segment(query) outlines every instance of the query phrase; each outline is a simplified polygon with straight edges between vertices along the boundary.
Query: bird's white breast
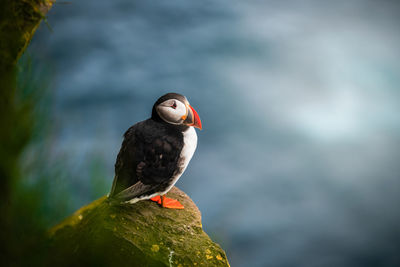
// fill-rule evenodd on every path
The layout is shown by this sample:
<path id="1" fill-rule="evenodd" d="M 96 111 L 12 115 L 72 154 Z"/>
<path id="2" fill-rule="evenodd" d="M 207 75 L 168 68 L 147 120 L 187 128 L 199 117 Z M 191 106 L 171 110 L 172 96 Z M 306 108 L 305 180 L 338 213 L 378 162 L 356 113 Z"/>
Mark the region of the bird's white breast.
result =
<path id="1" fill-rule="evenodd" d="M 183 137 L 184 145 L 181 152 L 180 156 L 182 160 L 181 165 L 185 170 L 194 153 L 196 149 L 197 145 L 197 135 L 195 130 L 194 127 L 189 127 L 188 131 L 183 132 Z"/>
<path id="2" fill-rule="evenodd" d="M 189 163 L 196 149 L 197 145 L 197 135 L 195 130 L 194 127 L 189 127 L 189 129 L 184 132 L 183 133 L 183 142 L 184 144 L 180 154 L 180 158 L 178 162 L 179 166 L 177 170 L 174 174 L 173 178 L 170 185 L 168 187 L 162 194 L 163 194 L 169 191 L 174 185 L 178 180 L 185 170 Z"/>

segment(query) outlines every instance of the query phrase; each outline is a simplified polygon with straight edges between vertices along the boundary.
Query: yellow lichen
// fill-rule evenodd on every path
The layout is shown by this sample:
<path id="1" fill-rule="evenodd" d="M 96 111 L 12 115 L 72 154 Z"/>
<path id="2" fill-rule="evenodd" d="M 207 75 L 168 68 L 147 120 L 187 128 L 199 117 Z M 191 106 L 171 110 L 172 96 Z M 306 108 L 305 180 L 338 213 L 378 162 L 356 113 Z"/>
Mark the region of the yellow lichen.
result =
<path id="1" fill-rule="evenodd" d="M 151 251 L 156 252 L 158 252 L 160 248 L 159 247 L 157 244 L 154 244 L 153 246 L 152 244 Z"/>
<path id="2" fill-rule="evenodd" d="M 221 261 L 223 259 L 219 253 L 216 257 L 216 259 Z"/>
<path id="3" fill-rule="evenodd" d="M 206 254 L 211 254 L 211 251 L 208 249 L 205 250 Z"/>
<path id="4" fill-rule="evenodd" d="M 207 260 L 214 258 L 212 257 L 214 256 L 208 255 L 206 255 Z"/>

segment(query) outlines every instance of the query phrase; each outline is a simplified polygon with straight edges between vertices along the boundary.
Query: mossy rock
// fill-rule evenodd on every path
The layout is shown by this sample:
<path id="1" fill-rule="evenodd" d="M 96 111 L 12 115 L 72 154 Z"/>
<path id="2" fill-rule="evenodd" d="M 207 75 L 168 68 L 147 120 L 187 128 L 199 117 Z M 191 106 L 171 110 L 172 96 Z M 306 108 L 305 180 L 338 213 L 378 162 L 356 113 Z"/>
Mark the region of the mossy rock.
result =
<path id="1" fill-rule="evenodd" d="M 50 230 L 49 237 L 49 265 L 76 266 L 74 265 L 100 266 L 229 266 L 225 253 L 218 244 L 214 243 L 202 229 L 201 215 L 197 207 L 187 195 L 175 187 L 168 193 L 169 197 L 177 199 L 186 207 L 182 210 L 166 209 L 151 201 L 141 201 L 134 204 L 112 205 L 107 198 L 103 197 L 80 209 L 61 223 Z"/>

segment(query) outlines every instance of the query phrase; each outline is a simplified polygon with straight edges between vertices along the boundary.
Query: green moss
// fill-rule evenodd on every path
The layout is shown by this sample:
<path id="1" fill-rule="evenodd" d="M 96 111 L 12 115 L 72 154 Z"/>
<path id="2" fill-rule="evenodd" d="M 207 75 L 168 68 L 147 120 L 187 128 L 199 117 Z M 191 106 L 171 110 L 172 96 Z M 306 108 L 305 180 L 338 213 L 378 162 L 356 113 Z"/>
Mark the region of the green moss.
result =
<path id="1" fill-rule="evenodd" d="M 14 66 L 21 55 L 25 50 L 39 24 L 51 7 L 53 2 L 48 0 L 21 0 L 7 1 L 3 0 L 1 3 L 1 8 L 0 33 L 2 37 L 2 41 L 0 43 L 0 67 L 10 67 Z"/>
<path id="2" fill-rule="evenodd" d="M 80 209 L 71 216 L 49 231 L 49 244 L 50 254 L 56 256 L 51 259 L 51 264 L 72 265 L 80 263 L 84 261 L 88 264 L 93 264 L 105 266 L 229 266 L 225 253 L 219 246 L 211 240 L 201 227 L 201 214 L 190 198 L 177 188 L 173 188 L 169 194 L 170 197 L 176 198 L 185 206 L 185 210 L 175 210 L 160 208 L 156 203 L 149 201 L 143 201 L 130 205 L 111 205 L 104 197 Z"/>

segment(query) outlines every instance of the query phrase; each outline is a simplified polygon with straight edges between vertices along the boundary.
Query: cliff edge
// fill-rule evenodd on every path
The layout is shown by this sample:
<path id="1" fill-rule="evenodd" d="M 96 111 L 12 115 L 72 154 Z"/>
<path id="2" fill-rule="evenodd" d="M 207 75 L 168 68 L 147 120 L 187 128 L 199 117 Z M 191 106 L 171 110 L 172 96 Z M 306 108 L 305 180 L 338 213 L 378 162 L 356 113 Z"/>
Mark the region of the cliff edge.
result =
<path id="1" fill-rule="evenodd" d="M 75 266 L 73 265 L 101 266 L 229 266 L 225 253 L 218 244 L 214 243 L 202 229 L 200 212 L 190 198 L 175 186 L 167 195 L 172 198 L 178 199 L 184 206 L 183 210 L 166 209 L 151 201 L 141 201 L 134 204 L 111 205 L 107 198 L 103 197 L 80 209 L 62 222 L 51 229 L 49 233 L 49 251 L 52 256 L 49 260 L 49 265 Z"/>

